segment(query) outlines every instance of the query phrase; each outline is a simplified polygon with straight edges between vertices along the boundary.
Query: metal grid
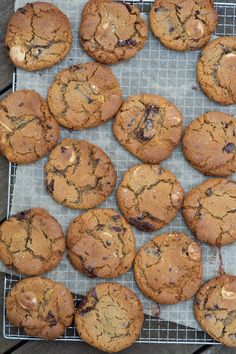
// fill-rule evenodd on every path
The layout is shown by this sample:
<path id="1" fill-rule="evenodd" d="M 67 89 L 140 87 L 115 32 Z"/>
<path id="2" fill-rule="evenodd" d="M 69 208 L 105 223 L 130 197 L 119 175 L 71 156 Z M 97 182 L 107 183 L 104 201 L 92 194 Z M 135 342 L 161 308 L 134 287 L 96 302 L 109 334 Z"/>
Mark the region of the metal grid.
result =
<path id="1" fill-rule="evenodd" d="M 156 318 L 150 315 L 146 315 L 144 326 L 139 339 L 137 342 L 144 343 L 181 343 L 212 344 L 216 343 L 207 335 L 202 331 L 198 329 L 184 326 L 180 324 L 169 321 L 165 321 L 160 318 Z M 129 71 L 126 79 L 123 79 L 124 72 L 120 71 L 117 67 L 113 70 L 118 78 L 122 77 L 121 86 L 125 96 L 129 96 L 137 86 L 141 91 L 145 92 L 156 93 L 152 86 L 145 81 L 145 77 L 150 78 L 152 75 L 152 69 L 150 63 L 153 55 L 159 55 L 158 59 L 162 59 L 158 50 L 155 49 L 156 41 L 150 35 L 148 48 L 142 50 L 147 52 L 147 58 L 142 57 L 138 54 L 133 62 L 133 67 L 129 66 Z M 235 35 L 236 29 L 235 25 L 236 9 L 236 3 L 226 2 L 216 2 L 216 6 L 218 14 L 218 26 L 215 35 Z M 190 107 L 186 96 L 182 105 L 178 100 L 177 93 L 175 93 L 175 100 L 171 95 L 171 100 L 183 109 L 186 124 L 195 117 L 207 109 L 216 107 L 210 101 L 202 100 L 202 106 L 199 111 L 197 106 L 200 102 L 194 87 L 192 93 L 193 97 L 194 107 Z M 181 152 L 177 149 L 170 160 L 163 165 L 175 172 L 187 173 L 189 182 L 184 179 L 182 175 L 178 176 L 183 186 L 187 189 L 191 186 L 192 176 L 196 177 L 195 171 L 189 170 L 189 166 L 181 162 L 179 169 L 175 162 Z M 168 77 L 163 76 L 159 70 L 156 72 L 157 79 L 163 87 L 161 94 L 168 99 L 168 88 L 169 80 L 173 82 L 175 75 L 171 66 L 171 51 L 166 51 L 165 63 L 161 63 L 168 72 Z M 23 339 L 38 340 L 38 338 L 27 336 L 20 330 L 9 323 L 6 319 L 4 310 L 3 333 L 6 338 L 15 339 Z M 177 70 L 182 70 L 184 83 L 189 79 L 188 72 L 191 64 L 196 61 L 198 53 L 193 52 L 186 55 L 184 66 L 181 60 L 177 60 Z M 11 214 L 12 203 L 14 192 L 17 166 L 10 163 L 9 170 L 9 183 L 8 218 Z M 7 294 L 19 278 L 12 274 L 8 274 L 5 278 L 4 291 L 4 301 Z M 72 325 L 59 340 L 79 341 L 80 339 L 76 332 Z M 184 226 L 179 215 L 174 222 L 167 230 L 183 231 Z M 140 5 L 142 12 L 147 13 L 149 12 L 152 1 L 145 0 L 140 4 L 139 0 L 128 1 Z M 122 277 L 122 283 L 137 291 L 133 281 L 130 281 L 129 272 L 127 276 Z M 136 65 L 141 69 L 141 61 L 146 61 L 147 66 L 145 71 L 137 74 L 135 70 Z M 134 159 L 128 157 L 128 163 L 120 168 L 118 159 L 116 156 L 116 164 L 123 172 Z M 65 283 L 70 282 L 68 268 L 65 268 Z M 74 58 L 63 64 L 66 66 L 73 64 L 77 59 L 75 53 Z M 111 133 L 111 125 L 108 121 L 107 128 L 107 132 Z M 230 109 L 228 111 L 217 107 L 219 109 L 232 114 L 236 112 Z M 105 151 L 111 154 L 114 152 L 106 146 Z M 52 79 L 55 72 L 50 73 L 45 73 Z M 16 82 L 16 72 L 13 78 L 15 88 Z M 42 94 L 46 92 L 46 87 L 42 86 Z M 155 307 L 150 313 L 154 315 L 157 309 Z M 197 181 L 201 181 L 203 177 L 198 175 Z M 75 294 L 75 302 L 79 296 Z M 205 261 L 209 259 L 208 252 Z M 93 141 L 91 135 L 88 140 Z M 42 167 L 40 161 L 38 167 Z M 193 310 L 189 308 L 186 312 Z M 59 64 L 59 71 L 62 67 Z M 142 300 L 148 302 L 143 297 Z M 95 139 L 94 144 L 98 143 Z M 86 280 L 84 286 L 86 289 Z M 27 185 L 26 190 L 30 187 Z M 64 131 L 64 135 L 68 134 Z M 75 282 L 78 283 L 76 277 Z"/>

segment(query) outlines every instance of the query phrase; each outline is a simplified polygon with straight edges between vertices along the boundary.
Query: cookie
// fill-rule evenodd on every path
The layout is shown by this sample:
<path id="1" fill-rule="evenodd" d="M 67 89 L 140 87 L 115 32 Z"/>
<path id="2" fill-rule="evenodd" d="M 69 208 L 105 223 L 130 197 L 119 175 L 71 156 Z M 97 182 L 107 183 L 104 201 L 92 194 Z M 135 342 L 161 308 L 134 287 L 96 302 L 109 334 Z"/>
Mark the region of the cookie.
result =
<path id="1" fill-rule="evenodd" d="M 214 4 L 212 0 L 155 0 L 155 1 L 150 12 L 150 23 L 153 34 L 158 38 L 163 45 L 170 49 L 180 51 L 195 50 L 204 46 L 209 40 L 217 25 L 217 13 L 214 8 Z"/>
<path id="2" fill-rule="evenodd" d="M 236 38 L 232 36 L 223 37 L 223 36 L 209 43 L 202 51 L 197 63 L 197 78 L 202 89 L 207 96 L 214 101 L 224 105 L 227 105 L 236 103 L 236 81 L 234 80 L 236 68 Z"/>
<path id="3" fill-rule="evenodd" d="M 127 272 L 132 266 L 135 254 L 135 239 L 131 228 L 124 218 L 119 215 L 114 209 L 92 209 L 74 219 L 69 226 L 67 236 L 67 240 L 68 258 L 74 267 L 89 277 L 97 277 L 108 278 L 117 277 Z"/>
<path id="4" fill-rule="evenodd" d="M 6 299 L 6 315 L 9 322 L 14 325 L 23 329 L 27 335 L 39 337 L 47 340 L 51 340 L 56 338 L 63 334 L 66 328 L 70 326 L 72 322 L 74 313 L 74 304 L 72 296 L 69 290 L 60 284 L 45 278 L 33 277 L 20 280 L 11 290 Z"/>
<path id="5" fill-rule="evenodd" d="M 183 233 L 171 234 L 165 234 L 155 237 L 141 248 L 135 258 L 134 267 L 134 273 L 137 284 L 141 291 L 148 297 L 158 303 L 165 304 L 174 304 L 191 298 L 196 293 L 200 286 L 202 277 L 202 264 L 201 249 L 199 245 Z"/>
<path id="6" fill-rule="evenodd" d="M 49 193 L 57 202 L 74 209 L 86 209 L 94 207 L 103 202 L 111 193 L 116 183 L 117 175 L 110 159 L 102 149 L 88 142 L 81 140 L 64 139 L 53 149 L 49 156 L 48 161 L 45 166 L 46 180 L 47 189 Z"/>
<path id="7" fill-rule="evenodd" d="M 199 240 L 214 246 L 221 246 L 232 243 L 236 241 L 236 221 L 235 217 L 236 205 L 236 182 L 225 179 L 212 178 L 205 181 L 191 190 L 184 198 L 183 207 L 183 215 L 188 226 Z"/>
<path id="8" fill-rule="evenodd" d="M 18 90 L 18 91 L 11 93 L 0 102 L 0 153 L 6 157 L 11 162 L 22 164 L 31 163 L 36 161 L 48 154 L 59 138 L 60 134 L 59 126 L 54 118 L 50 115 L 47 104 L 41 96 L 34 91 L 26 90 Z"/>
<path id="9" fill-rule="evenodd" d="M 59 264 L 63 256 L 65 248 L 65 238 L 61 226 L 46 210 L 39 208 L 34 208 L 29 210 L 23 211 L 11 217 L 0 225 L 0 259 L 5 265 L 11 267 L 19 273 L 31 276 L 38 275 L 51 270 Z"/>
<path id="10" fill-rule="evenodd" d="M 121 284 L 110 282 L 98 284 L 88 292 L 84 300 L 78 305 L 78 309 L 75 316 L 75 325 L 78 333 L 83 340 L 94 347 L 107 352 L 118 352 L 130 346 L 137 339 L 142 328 L 144 318 L 143 309 L 141 303 L 135 294 L 129 289 Z"/>
<path id="11" fill-rule="evenodd" d="M 183 151 L 185 158 L 189 161 L 192 166 L 201 172 L 206 175 L 221 176 L 227 176 L 236 172 L 236 119 L 228 115 L 221 112 L 207 112 L 195 120 L 190 123 L 185 132 L 183 140 Z"/>
<path id="12" fill-rule="evenodd" d="M 113 130 L 114 134 L 119 142 L 129 151 L 139 158 L 147 163 L 156 164 L 164 160 L 170 156 L 173 150 L 179 142 L 182 134 L 183 124 L 183 119 L 182 115 L 179 111 L 173 104 L 162 97 L 155 95 L 145 94 L 143 95 L 131 96 L 122 105 L 114 121 Z"/>
<path id="13" fill-rule="evenodd" d="M 93 127 L 105 122 L 116 114 L 122 102 L 122 93 L 118 82 L 112 72 L 109 68 L 100 64 L 93 62 L 75 65 L 65 69 L 57 74 L 54 81 L 48 91 L 48 103 L 50 111 L 59 124 L 67 128 L 77 130 Z"/>
<path id="14" fill-rule="evenodd" d="M 60 11 L 56 6 L 46 2 L 35 2 L 33 3 L 28 3 L 23 7 L 18 9 L 11 17 L 8 23 L 5 40 L 5 44 L 11 60 L 16 66 L 28 71 L 32 71 L 44 69 L 52 66 L 61 61 L 67 54 L 71 48 L 72 38 L 71 27 L 67 16 Z"/>
<path id="15" fill-rule="evenodd" d="M 139 164 L 132 167 L 125 172 L 117 191 L 117 203 L 122 213 L 130 224 L 143 231 L 152 231 L 160 229 L 174 218 L 182 204 L 184 192 L 175 175 L 168 170 L 156 165 Z"/>
<path id="16" fill-rule="evenodd" d="M 141 17 L 139 13 L 139 9 L 135 6 L 109 0 L 89 0 L 83 9 L 80 26 L 80 42 L 83 49 L 92 57 L 97 61 L 102 63 L 109 64 L 115 63 L 122 60 L 127 60 L 136 55 L 139 50 L 142 49 L 147 38 L 147 26 L 145 22 Z"/>
<path id="17" fill-rule="evenodd" d="M 196 296 L 194 307 L 195 317 L 205 332 L 216 340 L 229 347 L 236 347 L 236 335 L 235 331 L 236 325 L 236 277 L 231 275 L 223 275 L 207 281 L 200 289 Z"/>

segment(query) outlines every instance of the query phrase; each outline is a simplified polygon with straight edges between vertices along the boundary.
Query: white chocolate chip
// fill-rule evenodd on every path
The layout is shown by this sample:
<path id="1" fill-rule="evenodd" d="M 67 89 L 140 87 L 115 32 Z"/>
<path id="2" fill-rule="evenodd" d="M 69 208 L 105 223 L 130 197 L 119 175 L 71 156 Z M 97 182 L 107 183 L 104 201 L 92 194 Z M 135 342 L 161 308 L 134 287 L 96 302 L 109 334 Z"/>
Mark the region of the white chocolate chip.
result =
<path id="1" fill-rule="evenodd" d="M 17 45 L 12 47 L 11 46 L 10 52 L 10 56 L 14 63 L 14 61 L 20 62 L 23 62 L 25 58 L 25 51 L 21 46 Z"/>
<path id="2" fill-rule="evenodd" d="M 229 283 L 228 287 L 226 284 L 223 288 L 222 286 L 221 293 L 223 298 L 229 300 L 236 299 L 236 287 L 234 287 L 234 290 L 230 285 Z"/>
<path id="3" fill-rule="evenodd" d="M 195 244 L 193 243 L 189 245 L 188 248 L 188 253 L 189 257 L 193 260 L 199 260 L 201 256 L 201 253 L 199 247 Z"/>
<path id="4" fill-rule="evenodd" d="M 76 154 L 73 150 L 70 158 L 69 161 L 71 163 L 75 161 L 76 161 Z"/>

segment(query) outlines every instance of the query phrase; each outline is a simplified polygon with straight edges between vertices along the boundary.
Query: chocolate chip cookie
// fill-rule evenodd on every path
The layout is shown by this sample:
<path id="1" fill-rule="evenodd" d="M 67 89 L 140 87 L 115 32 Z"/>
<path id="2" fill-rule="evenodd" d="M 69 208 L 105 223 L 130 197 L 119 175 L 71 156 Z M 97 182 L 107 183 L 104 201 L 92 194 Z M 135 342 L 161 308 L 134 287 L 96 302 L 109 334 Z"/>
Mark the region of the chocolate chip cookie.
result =
<path id="1" fill-rule="evenodd" d="M 74 313 L 74 304 L 72 296 L 69 290 L 60 284 L 45 278 L 34 277 L 21 280 L 11 289 L 6 298 L 6 314 L 7 318 L 11 324 L 22 328 L 26 334 L 39 337 L 47 340 L 51 340 L 56 338 L 63 334 L 66 328 L 70 326 L 72 322 Z"/>
<path id="2" fill-rule="evenodd" d="M 197 64 L 197 78 L 204 93 L 212 100 L 224 105 L 227 105 L 236 103 L 236 83 L 235 79 L 236 63 L 236 38 L 232 36 L 223 37 L 223 36 L 209 43 L 202 51 Z"/>
<path id="3" fill-rule="evenodd" d="M 203 329 L 205 331 L 216 340 L 229 347 L 236 347 L 236 277 L 231 275 L 222 275 L 207 282 L 202 286 L 196 296 L 194 307 L 195 317 Z"/>
<path id="4" fill-rule="evenodd" d="M 193 50 L 203 47 L 209 40 L 217 25 L 217 14 L 212 0 L 155 0 L 155 1 L 150 12 L 150 23 L 153 33 L 160 41 L 164 45 L 168 48 L 180 51 Z"/>
<path id="5" fill-rule="evenodd" d="M 60 11 L 56 6 L 46 2 L 36 2 L 32 3 L 28 3 L 23 7 L 18 9 L 11 17 L 8 23 L 5 40 L 5 44 L 11 60 L 16 66 L 29 71 L 39 70 L 50 67 L 62 60 L 67 54 L 71 48 L 72 38 L 71 28 L 67 16 Z"/>
<path id="6" fill-rule="evenodd" d="M 142 160 L 148 163 L 156 164 L 168 158 L 180 140 L 182 134 L 183 124 L 183 118 L 181 113 L 173 104 L 162 97 L 155 95 L 146 94 L 142 95 L 134 96 L 129 97 L 127 101 L 124 102 L 116 116 L 113 128 L 114 133 L 119 142 L 129 151 Z"/>
<path id="7" fill-rule="evenodd" d="M 128 169 L 123 176 L 123 178 L 117 191 L 117 202 L 120 209 L 128 222 L 137 228 L 143 231 L 152 231 L 160 229 L 174 218 L 182 204 L 184 192 L 176 178 L 176 176 L 168 170 L 156 165 L 139 164 Z"/>
<path id="8" fill-rule="evenodd" d="M 47 272 L 51 270 L 57 266 L 61 260 L 65 249 L 65 238 L 61 226 L 46 210 L 39 208 L 34 208 L 29 210 L 23 211 L 11 217 L 0 225 L 0 259 L 5 265 L 11 267 L 19 273 L 32 276 Z"/>
<path id="9" fill-rule="evenodd" d="M 47 189 L 49 193 L 57 202 L 74 209 L 86 209 L 94 207 L 103 202 L 111 193 L 116 183 L 117 175 L 110 159 L 102 149 L 88 142 L 81 140 L 64 139 L 53 149 L 45 166 L 46 180 Z"/>
<path id="10" fill-rule="evenodd" d="M 85 298 L 79 305 L 75 317 L 75 324 L 77 331 L 82 339 L 94 347 L 109 353 L 120 351 L 132 345 L 133 343 L 138 337 L 143 325 L 144 317 L 142 305 L 136 295 L 128 288 L 120 284 L 112 282 L 113 283 L 100 283 L 90 290 Z"/>
<path id="11" fill-rule="evenodd" d="M 65 69 L 57 74 L 54 81 L 48 91 L 48 104 L 51 112 L 59 124 L 67 128 L 78 130 L 96 126 L 106 121 L 114 116 L 117 112 L 122 102 L 122 93 L 118 82 L 110 69 L 103 65 L 94 62 L 75 65 Z"/>
<path id="12" fill-rule="evenodd" d="M 219 112 L 207 112 L 195 120 L 190 123 L 185 132 L 183 140 L 183 152 L 185 157 L 194 168 L 207 175 L 220 176 L 227 176 L 235 172 L 236 172 L 236 119 L 226 114 Z"/>
<path id="13" fill-rule="evenodd" d="M 134 267 L 134 273 L 136 282 L 141 291 L 157 303 L 166 304 L 174 304 L 191 298 L 197 291 L 200 286 L 202 277 L 202 264 L 201 249 L 199 245 L 190 238 L 181 233 L 176 234 L 165 234 L 155 237 L 141 248 L 135 258 Z"/>
<path id="14" fill-rule="evenodd" d="M 119 215 L 114 209 L 92 209 L 74 219 L 68 228 L 67 239 L 68 257 L 73 266 L 80 271 L 90 277 L 97 277 L 108 278 L 117 277 L 127 272 L 132 266 L 135 254 L 135 239 L 131 228 L 124 218 Z"/>
<path id="15" fill-rule="evenodd" d="M 115 63 L 121 60 L 126 60 L 132 58 L 141 49 L 142 49 L 147 38 L 147 26 L 145 22 L 141 17 L 139 13 L 139 9 L 135 6 L 109 0 L 89 0 L 83 9 L 80 27 L 80 42 L 83 49 L 92 57 L 97 61 L 102 63 L 109 64 Z"/>
<path id="16" fill-rule="evenodd" d="M 183 215 L 188 226 L 199 240 L 214 246 L 221 246 L 232 243 L 236 241 L 236 220 L 235 216 L 236 208 L 236 182 L 225 179 L 212 178 L 205 181 L 191 190 L 184 198 L 183 207 Z"/>
<path id="17" fill-rule="evenodd" d="M 56 143 L 59 138 L 60 134 L 59 126 L 54 118 L 50 115 L 47 104 L 41 96 L 34 91 L 26 90 L 18 90 L 18 91 L 11 93 L 0 102 L 0 153 L 4 155 L 9 161 L 20 164 L 30 163 L 38 160 L 47 154 Z"/>

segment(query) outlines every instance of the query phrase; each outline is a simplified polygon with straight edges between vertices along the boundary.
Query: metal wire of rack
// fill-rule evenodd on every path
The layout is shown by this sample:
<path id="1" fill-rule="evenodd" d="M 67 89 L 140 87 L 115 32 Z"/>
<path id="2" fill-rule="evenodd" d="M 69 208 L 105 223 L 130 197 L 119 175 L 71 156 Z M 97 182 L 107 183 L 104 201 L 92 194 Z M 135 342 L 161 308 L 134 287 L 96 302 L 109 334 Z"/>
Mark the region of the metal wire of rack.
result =
<path id="1" fill-rule="evenodd" d="M 177 323 L 163 320 L 160 318 L 149 315 L 145 315 L 145 320 L 143 328 L 137 343 L 167 343 L 202 344 L 219 344 L 202 331 L 194 328 L 187 327 Z M 236 35 L 236 3 L 227 0 L 225 1 L 216 1 L 215 4 L 218 14 L 218 25 L 214 35 Z M 9 339 L 40 340 L 36 337 L 28 336 L 20 329 L 12 325 L 7 321 L 5 311 L 5 300 L 8 293 L 20 278 L 12 274 L 6 274 L 4 284 L 4 297 L 3 320 L 3 333 L 4 337 Z M 17 164 L 9 164 L 9 176 L 7 217 L 11 215 L 12 202 L 16 177 Z M 76 332 L 75 327 L 71 325 L 62 336 L 56 340 L 61 341 L 79 341 L 81 340 Z M 148 13 L 153 2 L 153 0 L 146 0 L 142 1 L 138 0 L 132 0 L 124 2 L 137 4 L 143 13 Z M 13 75 L 13 90 L 16 88 L 17 72 L 15 71 Z M 75 304 L 80 300 L 80 295 L 74 295 Z"/>

